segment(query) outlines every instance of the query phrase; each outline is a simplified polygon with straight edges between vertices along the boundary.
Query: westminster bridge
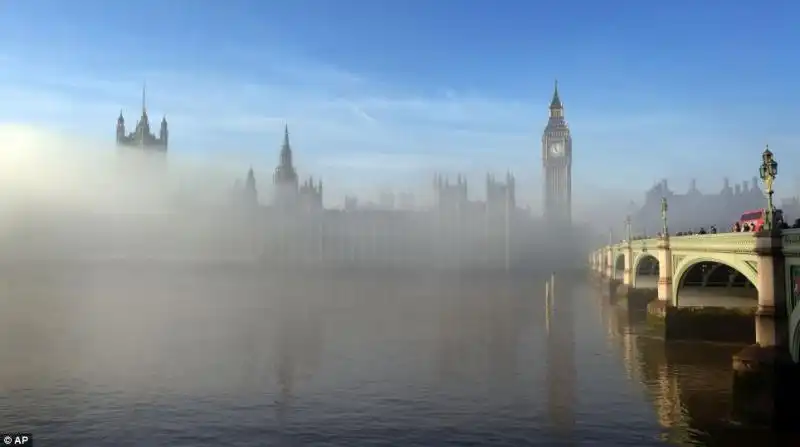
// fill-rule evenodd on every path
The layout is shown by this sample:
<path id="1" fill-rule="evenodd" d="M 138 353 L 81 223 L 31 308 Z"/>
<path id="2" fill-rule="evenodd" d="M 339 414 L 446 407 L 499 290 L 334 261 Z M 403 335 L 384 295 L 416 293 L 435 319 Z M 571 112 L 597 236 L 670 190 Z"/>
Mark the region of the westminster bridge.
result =
<path id="1" fill-rule="evenodd" d="M 633 289 L 657 288 L 657 300 L 655 304 L 665 308 L 696 307 L 720 307 L 721 297 L 738 299 L 735 305 L 745 305 L 749 301 L 756 311 L 755 340 L 757 345 L 763 347 L 787 346 L 794 362 L 800 361 L 800 309 L 797 304 L 800 297 L 795 285 L 800 278 L 800 229 L 787 229 L 770 232 L 744 232 L 698 235 L 674 236 L 624 241 L 606 246 L 592 252 L 589 260 L 593 270 L 606 279 L 618 282 Z M 705 290 L 699 297 L 695 292 L 690 302 L 684 302 L 683 297 L 688 290 Z"/>

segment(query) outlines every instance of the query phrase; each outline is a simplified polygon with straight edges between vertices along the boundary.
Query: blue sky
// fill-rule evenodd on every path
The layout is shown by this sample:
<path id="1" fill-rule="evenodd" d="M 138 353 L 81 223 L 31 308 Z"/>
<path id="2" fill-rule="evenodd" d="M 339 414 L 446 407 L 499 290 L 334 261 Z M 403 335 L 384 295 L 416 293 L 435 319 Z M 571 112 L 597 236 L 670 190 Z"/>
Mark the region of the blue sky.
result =
<path id="1" fill-rule="evenodd" d="M 288 121 L 301 174 L 325 175 L 327 190 L 339 195 L 356 188 L 428 184 L 431 169 L 468 173 L 479 198 L 482 172 L 513 170 L 518 177 L 519 197 L 538 207 L 541 177 L 540 140 L 554 81 L 557 77 L 574 139 L 574 179 L 577 203 L 594 200 L 599 192 L 629 194 L 636 199 L 660 177 L 682 190 L 696 176 L 700 189 L 719 190 L 724 175 L 737 182 L 754 176 L 764 144 L 770 143 L 783 168 L 777 187 L 795 194 L 798 178 L 788 168 L 800 162 L 800 89 L 797 85 L 800 3 L 785 1 L 747 2 L 674 0 L 670 2 L 617 1 L 407 0 L 164 1 L 144 0 L 133 2 L 16 0 L 0 5 L 0 121 L 35 125 L 112 142 L 117 113 L 123 108 L 130 126 L 138 118 L 141 84 L 147 81 L 150 116 L 167 114 L 171 127 L 171 150 L 176 158 L 191 152 L 223 154 L 233 167 L 254 165 L 265 183 L 277 159 L 283 124 Z"/>

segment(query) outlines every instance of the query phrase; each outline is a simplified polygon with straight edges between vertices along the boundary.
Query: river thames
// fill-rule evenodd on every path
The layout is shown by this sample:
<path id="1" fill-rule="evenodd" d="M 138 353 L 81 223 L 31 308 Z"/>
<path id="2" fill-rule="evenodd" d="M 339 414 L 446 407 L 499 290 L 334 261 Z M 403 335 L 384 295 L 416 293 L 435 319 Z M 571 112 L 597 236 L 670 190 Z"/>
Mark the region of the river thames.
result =
<path id="1" fill-rule="evenodd" d="M 602 304 L 595 291 L 580 277 L 557 276 L 553 306 L 545 306 L 544 279 L 417 274 L 374 275 L 325 272 L 311 274 L 269 273 L 251 265 L 104 265 L 4 268 L 0 282 L 0 431 L 31 431 L 38 445 L 101 446 L 386 446 L 663 445 L 667 444 L 708 445 L 769 445 L 768 432 L 740 426 L 731 421 L 731 354 L 740 347 L 691 344 L 670 344 L 643 336 L 626 312 Z"/>

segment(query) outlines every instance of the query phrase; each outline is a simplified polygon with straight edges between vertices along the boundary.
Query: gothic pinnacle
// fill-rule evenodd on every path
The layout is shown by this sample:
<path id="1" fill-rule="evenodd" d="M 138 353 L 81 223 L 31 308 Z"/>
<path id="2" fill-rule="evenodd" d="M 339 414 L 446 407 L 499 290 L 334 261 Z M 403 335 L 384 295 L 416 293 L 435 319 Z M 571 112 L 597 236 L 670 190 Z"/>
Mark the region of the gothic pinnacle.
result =
<path id="1" fill-rule="evenodd" d="M 558 90 L 558 83 L 557 78 L 554 82 L 554 90 L 553 97 L 551 103 L 550 108 L 562 108 L 563 106 L 561 101 L 560 98 Z"/>

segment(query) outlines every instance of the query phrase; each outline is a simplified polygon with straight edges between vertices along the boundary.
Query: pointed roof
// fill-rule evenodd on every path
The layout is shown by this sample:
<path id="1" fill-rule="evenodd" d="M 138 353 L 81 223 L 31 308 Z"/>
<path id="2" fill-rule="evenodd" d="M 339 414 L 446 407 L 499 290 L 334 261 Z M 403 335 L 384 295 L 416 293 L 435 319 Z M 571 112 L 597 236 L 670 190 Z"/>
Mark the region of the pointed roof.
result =
<path id="1" fill-rule="evenodd" d="M 249 189 L 254 189 L 255 187 L 255 179 L 254 172 L 252 166 L 251 166 L 248 171 L 246 181 L 246 187 Z"/>
<path id="2" fill-rule="evenodd" d="M 142 90 L 142 116 L 147 116 L 146 107 L 146 83 L 143 83 Z"/>
<path id="3" fill-rule="evenodd" d="M 285 124 L 284 135 L 284 137 L 281 150 L 282 155 L 291 153 L 291 148 L 289 136 L 288 125 L 289 124 Z"/>
<path id="4" fill-rule="evenodd" d="M 280 153 L 280 163 L 278 169 L 287 170 L 287 172 L 293 172 L 292 153 L 289 137 L 288 124 L 284 128 L 284 138 Z"/>
<path id="5" fill-rule="evenodd" d="M 550 106 L 551 109 L 559 109 L 563 108 L 563 105 L 560 99 L 558 89 L 558 82 L 559 81 L 555 80 L 554 91 L 552 100 Z"/>
<path id="6" fill-rule="evenodd" d="M 765 151 L 764 149 L 763 156 L 767 157 L 766 156 L 772 157 L 771 156 L 774 154 L 770 151 L 768 143 L 767 145 L 766 143 Z"/>

